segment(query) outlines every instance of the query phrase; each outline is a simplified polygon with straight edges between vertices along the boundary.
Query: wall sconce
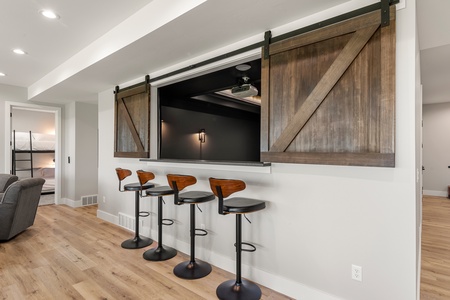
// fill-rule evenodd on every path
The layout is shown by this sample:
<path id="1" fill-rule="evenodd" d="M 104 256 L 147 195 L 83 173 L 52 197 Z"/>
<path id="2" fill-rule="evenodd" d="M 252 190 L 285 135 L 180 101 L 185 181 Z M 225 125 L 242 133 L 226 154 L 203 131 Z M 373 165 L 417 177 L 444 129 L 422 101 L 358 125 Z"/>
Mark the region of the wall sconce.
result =
<path id="1" fill-rule="evenodd" d="M 205 133 L 205 129 L 201 129 L 199 132 L 199 139 L 200 143 L 205 143 L 206 139 Z"/>

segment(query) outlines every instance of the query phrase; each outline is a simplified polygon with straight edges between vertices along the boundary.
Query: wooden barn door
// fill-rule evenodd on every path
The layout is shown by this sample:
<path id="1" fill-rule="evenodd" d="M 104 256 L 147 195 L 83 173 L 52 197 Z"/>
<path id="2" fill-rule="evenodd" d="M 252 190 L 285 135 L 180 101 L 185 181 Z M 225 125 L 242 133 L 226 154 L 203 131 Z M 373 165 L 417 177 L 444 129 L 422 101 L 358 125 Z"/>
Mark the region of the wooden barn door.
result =
<path id="1" fill-rule="evenodd" d="M 380 10 L 326 27 L 271 44 L 269 48 L 269 58 L 262 60 L 261 161 L 276 162 L 394 167 L 395 108 L 395 8 L 391 6 L 390 17 L 390 26 L 380 27 L 381 17 Z"/>
<path id="2" fill-rule="evenodd" d="M 148 83 L 144 82 L 135 86 L 116 91 L 115 106 L 115 145 L 114 156 L 118 157 L 149 158 L 149 137 L 150 115 L 150 87 Z"/>

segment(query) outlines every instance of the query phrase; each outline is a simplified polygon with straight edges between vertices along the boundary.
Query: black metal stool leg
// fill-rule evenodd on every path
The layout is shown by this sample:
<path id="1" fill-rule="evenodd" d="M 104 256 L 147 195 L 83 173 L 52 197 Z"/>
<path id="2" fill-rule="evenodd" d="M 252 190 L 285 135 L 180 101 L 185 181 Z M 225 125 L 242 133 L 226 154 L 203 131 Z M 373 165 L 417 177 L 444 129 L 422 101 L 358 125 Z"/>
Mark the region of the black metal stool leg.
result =
<path id="1" fill-rule="evenodd" d="M 191 246 L 190 261 L 183 262 L 175 266 L 173 273 L 180 278 L 189 279 L 198 279 L 207 276 L 212 270 L 211 265 L 205 262 L 195 259 L 195 238 L 196 234 L 195 223 L 195 204 L 190 204 L 190 241 Z"/>
<path id="2" fill-rule="evenodd" d="M 140 196 L 139 191 L 135 191 L 135 238 L 124 241 L 121 245 L 123 248 L 130 249 L 136 249 L 143 248 L 152 244 L 153 240 L 149 238 L 144 237 L 140 237 L 139 232 L 139 220 L 140 208 L 139 204 L 140 200 Z"/>
<path id="3" fill-rule="evenodd" d="M 163 261 L 172 258 L 177 255 L 177 250 L 167 246 L 163 246 L 162 239 L 163 214 L 163 203 L 162 196 L 158 196 L 158 247 L 145 251 L 143 255 L 144 259 L 152 261 Z"/>
<path id="4" fill-rule="evenodd" d="M 241 275 L 241 264 L 242 242 L 242 214 L 236 214 L 236 279 L 226 281 L 219 285 L 216 290 L 216 294 L 219 299 L 226 300 L 257 300 L 261 298 L 261 289 L 255 284 L 251 282 L 246 280 L 242 280 Z"/>

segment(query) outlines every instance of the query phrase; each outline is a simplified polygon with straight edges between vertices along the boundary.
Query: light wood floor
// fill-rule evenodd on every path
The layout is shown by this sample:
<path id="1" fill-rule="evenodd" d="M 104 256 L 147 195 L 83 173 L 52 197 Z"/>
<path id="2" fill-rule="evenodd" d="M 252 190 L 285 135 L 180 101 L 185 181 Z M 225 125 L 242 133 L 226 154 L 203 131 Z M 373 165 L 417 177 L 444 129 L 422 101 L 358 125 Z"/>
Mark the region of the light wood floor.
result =
<path id="1" fill-rule="evenodd" d="M 119 244 L 133 235 L 128 231 L 96 218 L 96 206 L 84 207 L 75 209 L 62 205 L 39 206 L 35 224 L 17 237 L 7 243 L 0 243 L 0 299 L 179 299 L 216 299 L 215 289 L 223 281 L 234 278 L 234 275 L 214 267 L 212 273 L 204 278 L 196 280 L 185 280 L 177 278 L 172 272 L 174 266 L 188 257 L 180 253 L 173 259 L 163 262 L 151 262 L 143 259 L 142 254 L 148 248 L 133 250 L 122 249 Z M 262 299 L 291 299 L 287 297 L 261 286 L 263 294 Z"/>
<path id="2" fill-rule="evenodd" d="M 423 214 L 422 237 L 422 256 L 421 279 L 421 300 L 446 300 L 450 299 L 450 199 L 442 197 L 437 197 L 425 196 L 423 199 Z"/>

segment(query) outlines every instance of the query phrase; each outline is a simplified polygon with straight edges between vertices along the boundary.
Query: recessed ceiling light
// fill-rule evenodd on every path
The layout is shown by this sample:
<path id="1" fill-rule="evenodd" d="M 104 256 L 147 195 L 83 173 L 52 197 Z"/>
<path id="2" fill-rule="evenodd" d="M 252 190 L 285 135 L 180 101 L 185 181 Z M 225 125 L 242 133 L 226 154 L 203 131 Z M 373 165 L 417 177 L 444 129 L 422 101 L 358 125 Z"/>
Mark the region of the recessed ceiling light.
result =
<path id="1" fill-rule="evenodd" d="M 52 19 L 59 19 L 59 15 L 58 15 L 54 12 L 51 10 L 39 10 L 40 14 L 47 18 Z"/>
<path id="2" fill-rule="evenodd" d="M 17 54 L 22 55 L 26 54 L 26 52 L 21 49 L 17 48 L 18 49 L 13 49 L 13 52 Z"/>
<path id="3" fill-rule="evenodd" d="M 0 72 L 0 77 L 5 77 L 7 75 L 4 73 Z"/>

